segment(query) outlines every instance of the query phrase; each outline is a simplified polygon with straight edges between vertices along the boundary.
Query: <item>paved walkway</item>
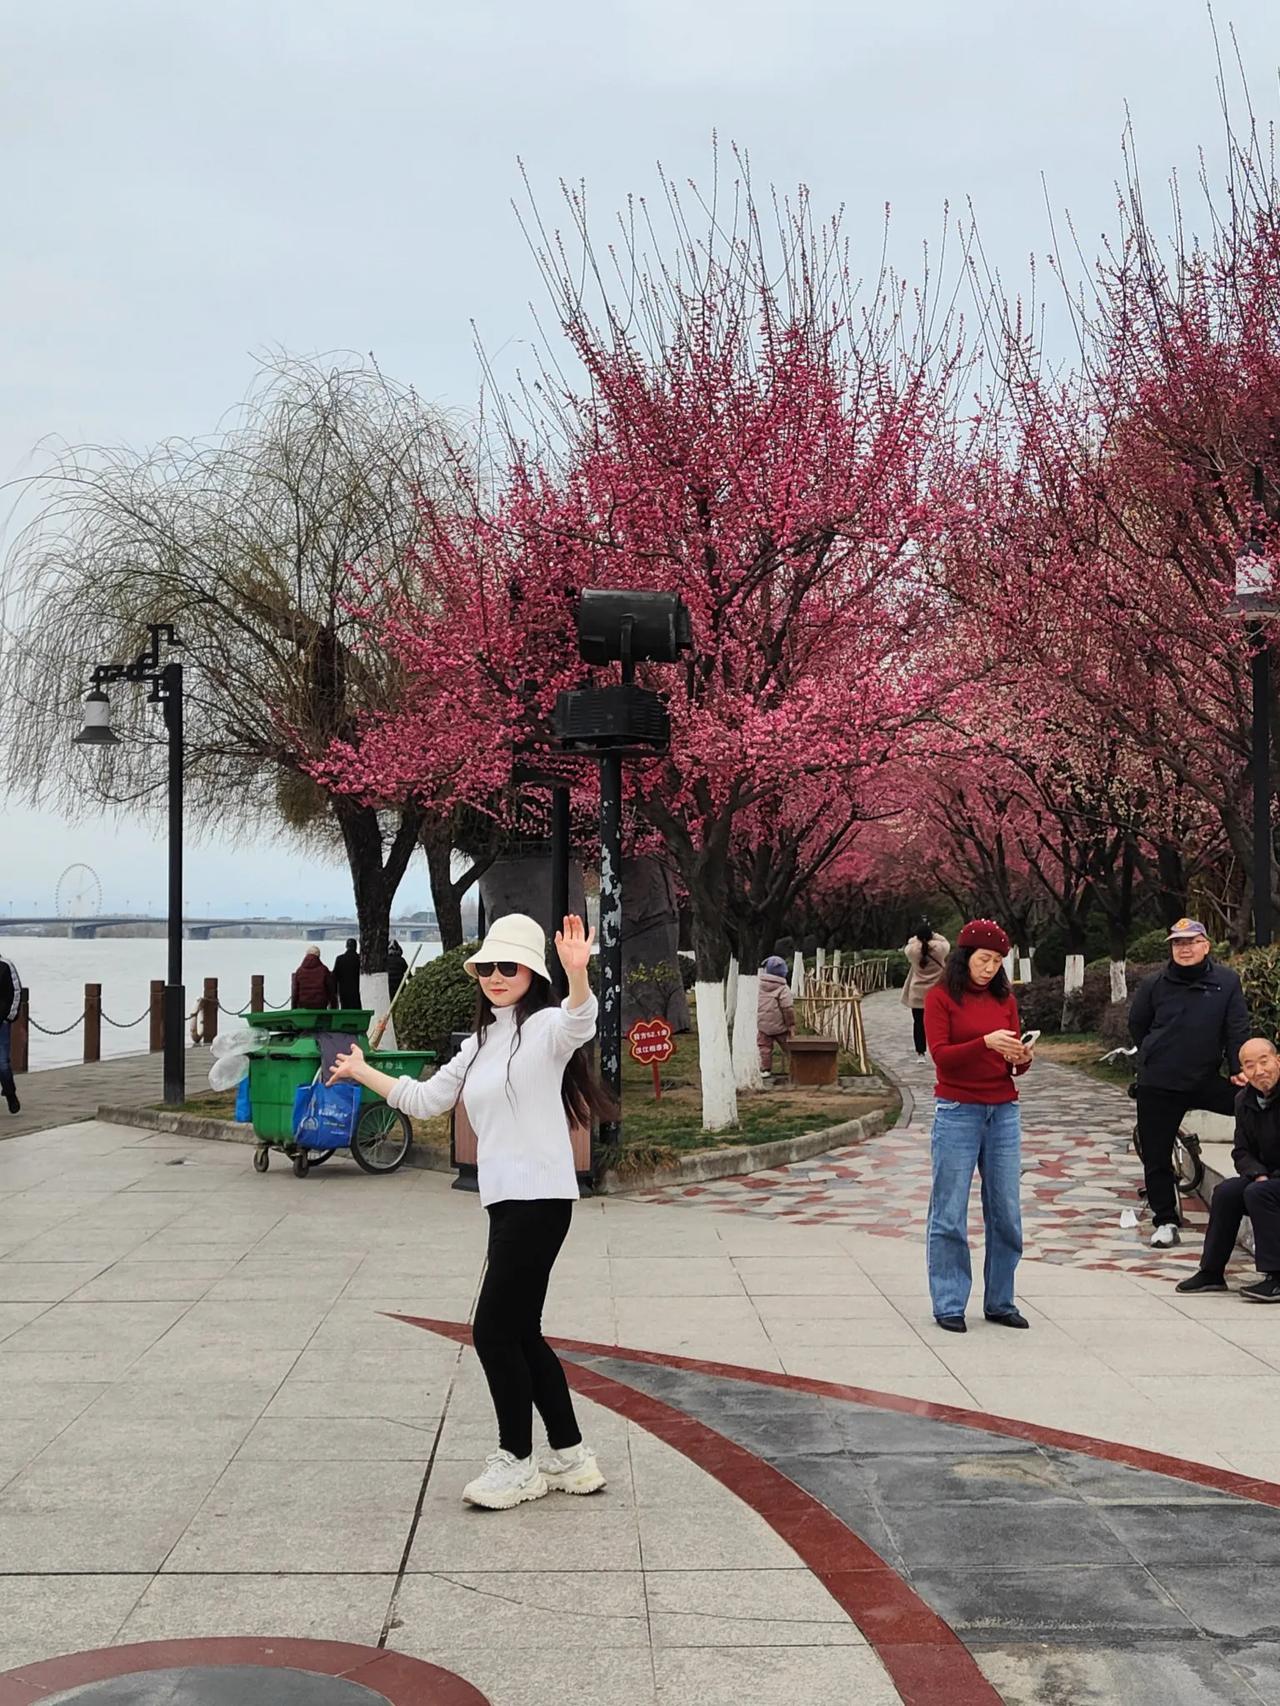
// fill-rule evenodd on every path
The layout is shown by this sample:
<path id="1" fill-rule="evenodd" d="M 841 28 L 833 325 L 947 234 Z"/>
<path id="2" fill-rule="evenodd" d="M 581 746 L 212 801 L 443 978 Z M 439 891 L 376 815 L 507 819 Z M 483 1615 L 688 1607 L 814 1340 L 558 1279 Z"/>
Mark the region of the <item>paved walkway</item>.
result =
<path id="1" fill-rule="evenodd" d="M 467 1511 L 458 1490 L 493 1441 L 488 1399 L 465 1330 L 482 1266 L 484 1222 L 475 1201 L 426 1171 L 372 1180 L 339 1160 L 301 1182 L 282 1166 L 257 1177 L 245 1150 L 88 1122 L 0 1144 L 0 1706 L 25 1706 L 93 1677 L 217 1669 L 223 1649 L 254 1670 L 287 1665 L 263 1706 L 299 1700 L 294 1670 L 350 1679 L 390 1706 L 772 1706 L 782 1696 L 814 1706 L 990 1706 L 1280 1704 L 1280 1451 L 1269 1419 L 1280 1412 L 1280 1315 L 1227 1296 L 1178 1298 L 1168 1278 L 1029 1259 L 1020 1274 L 1030 1334 L 983 1326 L 952 1339 L 932 1326 L 917 1243 L 834 1221 L 819 1226 L 683 1203 L 599 1199 L 581 1204 L 548 1303 L 548 1329 L 565 1337 L 585 1428 L 610 1477 L 595 1499 L 552 1497 L 506 1515 Z"/>
<path id="2" fill-rule="evenodd" d="M 0 1141 L 93 1117 L 103 1104 L 119 1107 L 146 1106 L 161 1102 L 163 1095 L 163 1056 L 148 1053 L 119 1057 L 96 1063 L 44 1069 L 18 1075 L 16 1084 L 21 1110 L 15 1117 L 0 1107 Z M 186 1050 L 186 1081 L 189 1096 L 208 1091 L 209 1051 L 203 1047 L 193 1047 Z"/>
<path id="3" fill-rule="evenodd" d="M 1131 1146 L 1133 1103 L 1119 1088 L 1098 1082 L 1077 1071 L 1041 1061 L 1019 1082 L 1023 1113 L 1023 1218 L 1026 1255 L 1040 1260 L 1158 1277 L 1194 1267 L 1208 1215 L 1198 1197 L 1184 1199 L 1185 1241 L 1177 1251 L 1156 1257 L 1149 1247 L 1150 1225 L 1144 1218 L 1135 1231 L 1120 1228 L 1124 1208 L 1142 1209 L 1137 1193 L 1142 1171 Z M 897 1238 L 922 1239 L 930 1188 L 928 1134 L 933 1088 L 933 1068 L 914 1054 L 910 1022 L 895 993 L 874 996 L 863 1005 L 869 1051 L 904 1087 L 904 1118 L 890 1134 L 801 1163 L 748 1177 L 650 1193 L 649 1200 L 699 1202 L 729 1211 L 789 1220 L 801 1225 L 839 1225 Z M 976 1188 L 973 1201 L 973 1233 L 981 1239 Z"/>

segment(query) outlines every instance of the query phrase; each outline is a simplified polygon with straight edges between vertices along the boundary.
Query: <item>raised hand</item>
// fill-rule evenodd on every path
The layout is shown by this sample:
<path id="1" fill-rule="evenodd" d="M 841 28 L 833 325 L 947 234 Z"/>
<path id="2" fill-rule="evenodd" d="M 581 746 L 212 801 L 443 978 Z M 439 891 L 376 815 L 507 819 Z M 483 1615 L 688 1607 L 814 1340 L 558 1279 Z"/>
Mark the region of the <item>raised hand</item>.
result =
<path id="1" fill-rule="evenodd" d="M 576 972 L 585 972 L 590 964 L 595 938 L 594 928 L 586 930 L 581 919 L 575 915 L 568 915 L 564 917 L 562 929 L 556 933 L 555 944 L 557 953 L 566 973 L 571 976 Z"/>
<path id="2" fill-rule="evenodd" d="M 353 1043 L 349 1052 L 339 1055 L 336 1059 L 327 1079 L 330 1084 L 344 1081 L 360 1083 L 359 1073 L 365 1064 L 365 1057 L 358 1044 Z"/>

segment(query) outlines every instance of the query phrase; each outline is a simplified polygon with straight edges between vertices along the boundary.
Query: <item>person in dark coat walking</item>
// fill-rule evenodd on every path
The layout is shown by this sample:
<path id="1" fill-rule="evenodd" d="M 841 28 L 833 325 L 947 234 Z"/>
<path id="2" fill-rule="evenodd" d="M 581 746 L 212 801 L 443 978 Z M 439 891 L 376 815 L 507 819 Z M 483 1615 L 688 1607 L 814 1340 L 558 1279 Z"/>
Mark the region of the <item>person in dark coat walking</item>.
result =
<path id="1" fill-rule="evenodd" d="M 319 946 L 311 943 L 307 948 L 302 962 L 292 975 L 291 986 L 291 1007 L 295 1009 L 327 1009 L 333 1007 L 336 992 L 332 971 L 323 963 Z"/>
<path id="2" fill-rule="evenodd" d="M 355 1011 L 361 1007 L 360 988 L 361 964 L 357 939 L 347 939 L 345 952 L 337 956 L 332 969 L 336 987 L 338 1008 Z"/>
<path id="3" fill-rule="evenodd" d="M 15 964 L 0 954 L 0 1088 L 10 1114 L 16 1114 L 21 1110 L 11 1063 L 11 1023 L 18 1013 L 21 997 L 21 979 Z"/>
<path id="4" fill-rule="evenodd" d="M 387 966 L 389 997 L 393 1000 L 408 970 L 406 958 L 398 941 L 393 941 L 388 951 Z"/>
<path id="5" fill-rule="evenodd" d="M 1249 1036 L 1248 1010 L 1237 974 L 1213 960 L 1207 931 L 1200 921 L 1183 917 L 1173 927 L 1169 936 L 1171 955 L 1168 965 L 1144 979 L 1135 992 L 1129 1014 L 1129 1029 L 1138 1046 L 1136 1091 L 1138 1135 L 1142 1152 L 1147 1197 L 1154 1221 L 1151 1246 L 1166 1249 L 1178 1243 L 1181 1220 L 1172 1156 L 1181 1121 L 1190 1109 L 1203 1108 L 1223 1115 L 1235 1112 L 1236 1086 L 1220 1074 L 1224 1056 L 1231 1076 L 1239 1074 L 1239 1049 Z"/>
<path id="6" fill-rule="evenodd" d="M 1236 1125 L 1232 1157 L 1236 1175 L 1222 1180 L 1214 1190 L 1199 1271 L 1176 1285 L 1179 1292 L 1227 1291 L 1226 1270 L 1245 1214 L 1249 1216 L 1254 1234 L 1254 1261 L 1262 1281 L 1241 1288 L 1240 1297 L 1249 1302 L 1280 1303 L 1280 1055 L 1269 1039 L 1252 1037 L 1239 1050 L 1241 1076 L 1246 1080 L 1235 1101 Z"/>

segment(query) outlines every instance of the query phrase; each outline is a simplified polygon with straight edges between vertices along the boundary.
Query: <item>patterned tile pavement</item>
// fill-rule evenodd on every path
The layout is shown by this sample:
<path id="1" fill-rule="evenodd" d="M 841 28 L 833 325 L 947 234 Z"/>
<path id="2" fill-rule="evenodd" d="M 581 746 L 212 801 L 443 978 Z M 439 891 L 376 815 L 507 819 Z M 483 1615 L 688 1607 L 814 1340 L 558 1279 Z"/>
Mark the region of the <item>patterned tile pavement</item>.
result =
<path id="1" fill-rule="evenodd" d="M 1166 1278 L 1172 1265 L 1195 1268 L 1208 1215 L 1198 1198 L 1183 1199 L 1184 1240 L 1178 1249 L 1155 1258 L 1149 1247 L 1150 1226 L 1144 1211 L 1137 1230 L 1123 1230 L 1119 1221 L 1124 1208 L 1144 1209 L 1137 1194 L 1142 1172 L 1131 1146 L 1133 1104 L 1121 1090 L 1041 1060 L 1020 1083 L 1023 1112 L 1023 1210 L 1025 1255 L 1046 1262 Z M 904 1117 L 892 1131 L 801 1163 L 740 1178 L 643 1192 L 645 1200 L 668 1203 L 693 1202 L 729 1213 L 762 1215 L 799 1224 L 845 1226 L 887 1237 L 923 1239 L 930 1186 L 929 1137 L 933 1083 L 932 1067 L 913 1053 L 910 1020 L 894 991 L 867 999 L 863 1010 L 869 1049 L 876 1062 L 904 1088 Z M 976 1186 L 971 1206 L 971 1231 L 980 1238 L 980 1213 Z"/>

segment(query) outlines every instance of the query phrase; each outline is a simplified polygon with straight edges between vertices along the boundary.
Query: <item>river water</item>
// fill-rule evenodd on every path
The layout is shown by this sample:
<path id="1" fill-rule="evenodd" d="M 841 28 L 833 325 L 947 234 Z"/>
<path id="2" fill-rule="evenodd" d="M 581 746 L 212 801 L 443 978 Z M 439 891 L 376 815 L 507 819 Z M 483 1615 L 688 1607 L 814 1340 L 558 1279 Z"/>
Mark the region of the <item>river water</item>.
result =
<path id="1" fill-rule="evenodd" d="M 30 1069 L 77 1063 L 83 1059 L 83 1028 L 76 1020 L 84 1008 L 84 983 L 100 983 L 104 1016 L 101 1043 L 102 1058 L 146 1051 L 149 1040 L 148 1018 L 151 980 L 165 978 L 167 951 L 164 938 L 118 938 L 75 941 L 61 938 L 0 935 L 0 952 L 13 961 L 30 993 Z M 301 960 L 306 939 L 294 940 L 236 938 L 184 943 L 184 976 L 189 1014 L 206 977 L 218 977 L 220 1005 L 233 1010 L 248 1007 L 252 975 L 263 974 L 267 1006 L 283 1006 L 288 1002 L 290 976 Z M 321 944 L 325 962 L 331 965 L 344 943 L 336 941 Z M 418 964 L 441 953 L 439 943 L 423 943 Z M 63 1036 L 45 1035 L 70 1025 L 74 1027 Z M 405 952 L 412 961 L 418 944 L 409 944 Z M 128 1027 L 122 1029 L 105 1022 L 106 1017 Z"/>

